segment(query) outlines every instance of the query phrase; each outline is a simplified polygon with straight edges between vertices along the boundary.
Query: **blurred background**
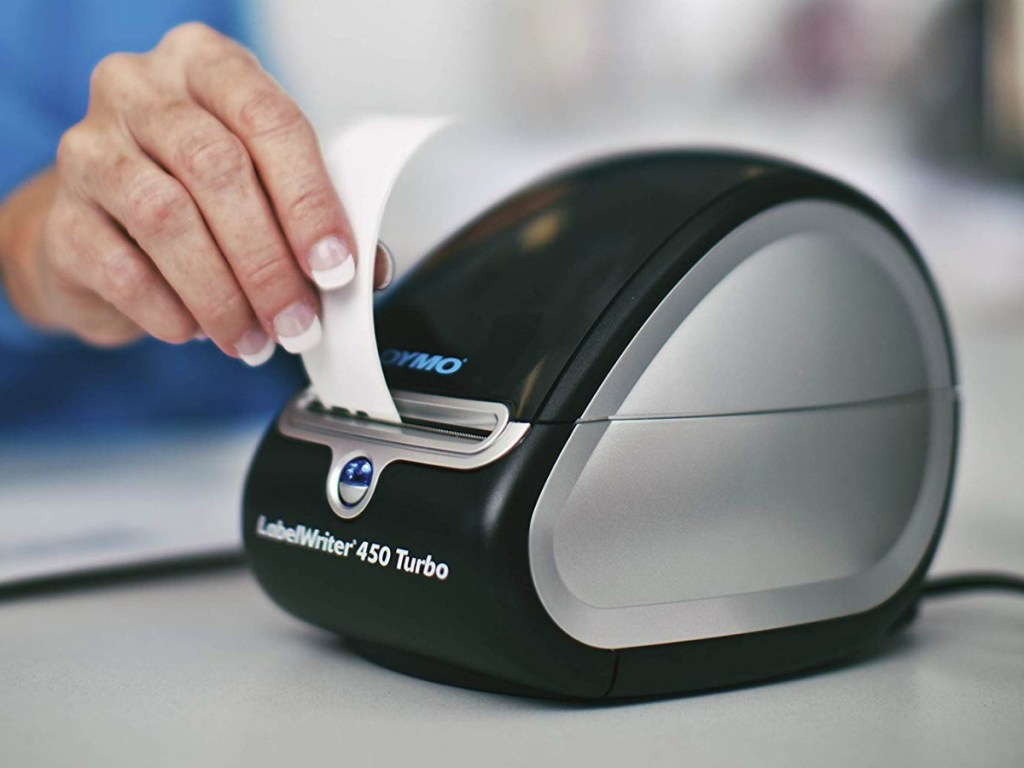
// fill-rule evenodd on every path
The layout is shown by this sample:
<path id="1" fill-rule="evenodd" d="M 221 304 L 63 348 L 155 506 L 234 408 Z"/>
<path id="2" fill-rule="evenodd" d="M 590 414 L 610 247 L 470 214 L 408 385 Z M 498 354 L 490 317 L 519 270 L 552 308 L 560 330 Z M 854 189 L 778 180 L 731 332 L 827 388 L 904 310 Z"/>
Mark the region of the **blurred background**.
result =
<path id="1" fill-rule="evenodd" d="M 259 0 L 248 8 L 259 54 L 327 137 L 351 118 L 366 111 L 448 113 L 465 119 L 461 128 L 415 160 L 390 206 L 382 233 L 404 270 L 449 231 L 512 188 L 552 168 L 598 152 L 667 145 L 734 147 L 780 155 L 834 174 L 874 196 L 906 227 L 932 269 L 950 314 L 959 356 L 964 408 L 960 463 L 952 517 L 938 567 L 1019 567 L 1024 549 L 1024 0 L 745 0 L 737 3 L 712 0 L 416 0 Z M 237 537 L 235 500 L 258 427 L 223 444 L 220 463 L 205 459 L 181 470 L 222 488 L 201 496 L 224 516 L 221 537 Z M 4 475 L 11 486 L 29 466 L 8 452 Z M 173 446 L 163 449 L 169 463 L 188 452 Z M 182 488 L 171 476 L 166 492 Z"/>

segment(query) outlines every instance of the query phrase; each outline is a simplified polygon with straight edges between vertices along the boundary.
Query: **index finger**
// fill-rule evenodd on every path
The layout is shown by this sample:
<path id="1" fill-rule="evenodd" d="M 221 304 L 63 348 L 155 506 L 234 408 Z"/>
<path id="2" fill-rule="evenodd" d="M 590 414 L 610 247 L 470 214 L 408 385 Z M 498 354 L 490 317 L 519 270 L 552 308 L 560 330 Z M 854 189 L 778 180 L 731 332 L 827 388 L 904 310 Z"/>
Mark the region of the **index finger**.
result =
<path id="1" fill-rule="evenodd" d="M 193 98 L 222 121 L 246 145 L 287 240 L 301 267 L 322 289 L 337 288 L 349 282 L 355 274 L 354 239 L 346 215 L 329 177 L 314 130 L 297 105 L 243 48 L 226 46 L 218 52 L 192 58 L 187 67 L 188 84 Z"/>

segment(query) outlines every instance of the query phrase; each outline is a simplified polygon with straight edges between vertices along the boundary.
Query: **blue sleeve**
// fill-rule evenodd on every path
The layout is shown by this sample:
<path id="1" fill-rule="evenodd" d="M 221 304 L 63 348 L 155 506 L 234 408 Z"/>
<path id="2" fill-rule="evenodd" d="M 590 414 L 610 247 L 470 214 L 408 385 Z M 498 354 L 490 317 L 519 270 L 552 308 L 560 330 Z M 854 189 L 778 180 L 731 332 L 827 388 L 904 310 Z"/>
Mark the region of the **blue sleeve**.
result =
<path id="1" fill-rule="evenodd" d="M 103 56 L 116 51 L 147 51 L 171 28 L 186 21 L 202 21 L 247 45 L 251 44 L 248 22 L 236 0 L 165 0 L 156 3 L 137 0 L 3 0 L 3 19 L 0 23 L 0 200 L 34 174 L 52 164 L 60 135 L 83 116 L 87 106 L 89 77 L 94 66 Z M 0 290 L 0 348 L 29 348 L 47 343 L 48 336 L 25 325 L 10 307 L 5 291 Z"/>

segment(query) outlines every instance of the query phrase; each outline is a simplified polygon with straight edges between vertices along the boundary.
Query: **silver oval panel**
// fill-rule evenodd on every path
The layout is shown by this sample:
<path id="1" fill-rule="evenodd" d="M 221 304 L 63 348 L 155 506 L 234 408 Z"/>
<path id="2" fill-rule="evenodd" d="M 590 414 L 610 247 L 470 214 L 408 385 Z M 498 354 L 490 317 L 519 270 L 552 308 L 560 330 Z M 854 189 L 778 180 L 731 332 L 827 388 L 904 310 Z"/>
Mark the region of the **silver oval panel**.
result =
<path id="1" fill-rule="evenodd" d="M 581 642 L 604 649 L 652 645 L 785 627 L 869 610 L 894 594 L 916 568 L 931 539 L 945 502 L 955 442 L 955 393 L 942 321 L 920 272 L 898 240 L 864 214 L 829 202 L 800 202 L 780 206 L 750 220 L 717 244 L 663 300 L 612 370 L 568 440 L 538 500 L 531 525 L 529 546 L 533 579 L 543 605 L 562 629 Z"/>

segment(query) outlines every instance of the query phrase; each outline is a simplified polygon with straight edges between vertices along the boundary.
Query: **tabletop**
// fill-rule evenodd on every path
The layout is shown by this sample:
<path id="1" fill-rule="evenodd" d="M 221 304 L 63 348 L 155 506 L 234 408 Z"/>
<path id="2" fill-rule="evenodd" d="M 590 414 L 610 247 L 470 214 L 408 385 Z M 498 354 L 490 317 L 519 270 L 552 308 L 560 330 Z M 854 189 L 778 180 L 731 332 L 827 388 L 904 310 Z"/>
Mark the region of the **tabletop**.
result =
<path id="1" fill-rule="evenodd" d="M 335 637 L 291 619 L 264 597 L 249 574 L 241 569 L 144 580 L 10 600 L 0 606 L 0 750 L 5 765 L 290 765 L 317 761 L 345 765 L 621 765 L 625 764 L 776 765 L 1020 765 L 1024 746 L 1024 600 L 975 594 L 927 601 L 916 623 L 883 647 L 847 666 L 770 684 L 653 702 L 597 706 L 562 704 L 465 690 L 415 679 L 380 668 L 348 651 Z"/>

